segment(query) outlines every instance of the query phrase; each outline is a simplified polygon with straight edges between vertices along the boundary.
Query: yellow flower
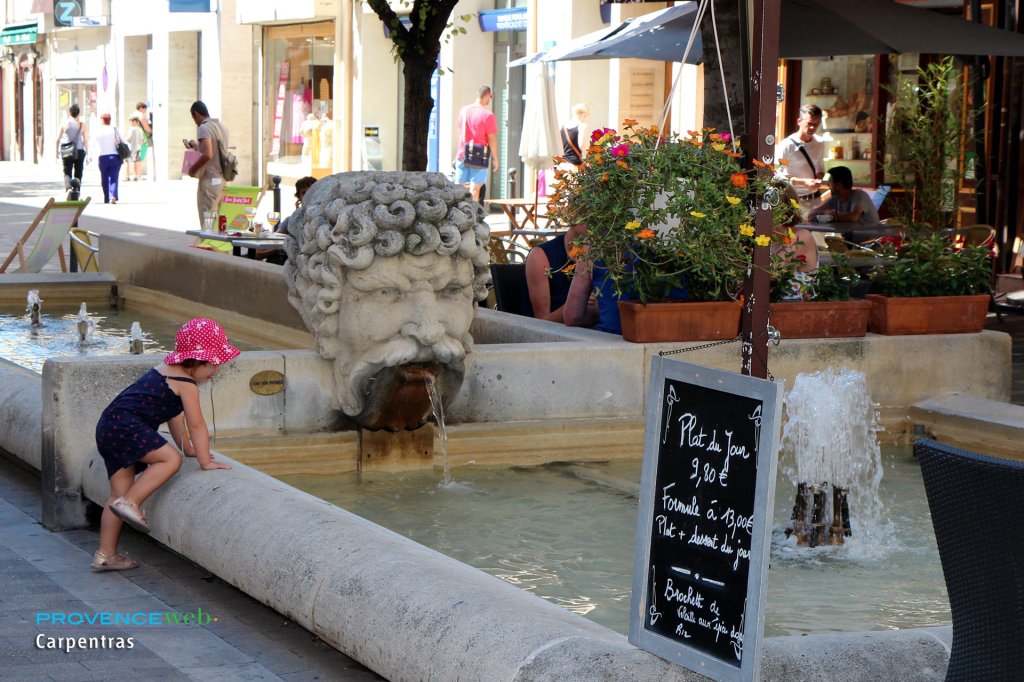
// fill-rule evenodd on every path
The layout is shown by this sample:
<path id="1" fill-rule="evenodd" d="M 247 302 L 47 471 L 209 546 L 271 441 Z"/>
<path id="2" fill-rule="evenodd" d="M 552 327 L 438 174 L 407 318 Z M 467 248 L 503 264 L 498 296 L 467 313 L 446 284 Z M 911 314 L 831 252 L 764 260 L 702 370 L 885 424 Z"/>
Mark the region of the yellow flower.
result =
<path id="1" fill-rule="evenodd" d="M 741 199 L 736 197 L 730 196 L 727 195 L 726 198 L 728 202 L 732 205 L 736 205 L 740 203 L 741 203 Z"/>
<path id="2" fill-rule="evenodd" d="M 725 150 L 727 146 L 723 143 L 717 142 L 711 145 L 714 150 L 717 151 L 721 152 Z"/>
<path id="3" fill-rule="evenodd" d="M 754 227 L 749 224 L 743 224 L 739 226 L 739 231 L 741 235 L 749 237 L 754 235 L 755 230 Z"/>
<path id="4" fill-rule="evenodd" d="M 755 242 L 757 246 L 761 246 L 762 247 L 770 245 L 771 241 L 771 237 L 767 235 L 760 235 L 755 238 Z"/>
<path id="5" fill-rule="evenodd" d="M 696 218 L 702 218 L 706 217 L 706 214 L 695 211 L 690 211 L 690 215 Z"/>
<path id="6" fill-rule="evenodd" d="M 790 203 L 793 208 L 799 210 L 800 210 L 800 206 L 798 202 L 794 199 L 790 199 Z"/>
<path id="7" fill-rule="evenodd" d="M 626 223 L 624 228 L 631 231 L 634 231 L 640 228 L 641 224 L 639 221 L 634 220 Z"/>

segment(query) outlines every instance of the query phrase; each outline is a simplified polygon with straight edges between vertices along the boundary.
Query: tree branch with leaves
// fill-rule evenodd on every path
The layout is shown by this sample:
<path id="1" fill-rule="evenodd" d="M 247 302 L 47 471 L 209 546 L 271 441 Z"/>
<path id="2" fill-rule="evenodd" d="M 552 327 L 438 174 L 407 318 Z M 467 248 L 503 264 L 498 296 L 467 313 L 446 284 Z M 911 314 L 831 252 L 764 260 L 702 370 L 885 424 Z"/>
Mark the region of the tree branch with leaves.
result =
<path id="1" fill-rule="evenodd" d="M 448 42 L 456 35 L 466 33 L 466 28 L 453 24 L 451 17 L 458 0 L 403 0 L 402 6 L 409 9 L 408 15 L 399 16 L 387 0 L 364 0 L 386 27 L 392 43 L 392 52 L 396 60 L 402 62 L 404 78 L 404 116 L 402 170 L 423 171 L 427 166 L 427 138 L 430 114 L 435 104 L 431 95 L 431 79 L 437 67 L 442 41 Z M 469 14 L 458 17 L 460 23 L 466 23 L 472 18 Z"/>

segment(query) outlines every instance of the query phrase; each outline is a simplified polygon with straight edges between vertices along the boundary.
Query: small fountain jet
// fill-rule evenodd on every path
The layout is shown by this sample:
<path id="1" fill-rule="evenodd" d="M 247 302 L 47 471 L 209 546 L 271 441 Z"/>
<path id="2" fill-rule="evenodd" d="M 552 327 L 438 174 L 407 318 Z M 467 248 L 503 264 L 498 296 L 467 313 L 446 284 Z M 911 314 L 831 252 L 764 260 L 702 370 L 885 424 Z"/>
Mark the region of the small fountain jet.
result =
<path id="1" fill-rule="evenodd" d="M 131 354 L 143 354 L 143 337 L 141 327 L 139 321 L 134 321 L 131 326 L 130 331 L 130 350 Z"/>
<path id="2" fill-rule="evenodd" d="M 86 303 L 82 301 L 77 318 L 78 320 L 77 327 L 80 343 L 87 343 L 91 341 L 96 325 L 96 321 L 90 318 L 87 310 Z"/>
<path id="3" fill-rule="evenodd" d="M 27 304 L 26 311 L 30 313 L 31 325 L 36 327 L 41 326 L 41 307 L 42 299 L 40 299 L 38 290 L 33 289 L 28 292 L 27 299 Z"/>

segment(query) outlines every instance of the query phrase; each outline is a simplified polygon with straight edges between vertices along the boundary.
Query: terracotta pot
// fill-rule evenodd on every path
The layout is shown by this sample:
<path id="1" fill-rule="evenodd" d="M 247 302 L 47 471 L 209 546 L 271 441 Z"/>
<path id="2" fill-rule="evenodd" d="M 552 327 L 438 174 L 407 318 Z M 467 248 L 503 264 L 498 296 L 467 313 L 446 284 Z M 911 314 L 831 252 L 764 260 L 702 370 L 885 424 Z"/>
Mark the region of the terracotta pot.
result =
<path id="1" fill-rule="evenodd" d="M 867 333 L 868 319 L 872 304 L 864 300 L 851 300 L 847 301 L 789 301 L 770 303 L 770 324 L 778 330 L 782 339 L 852 337 L 862 337 Z"/>
<path id="2" fill-rule="evenodd" d="M 618 301 L 624 339 L 633 342 L 691 341 L 732 339 L 739 334 L 741 304 L 735 301 L 717 302 L 671 302 L 644 304 L 634 301 Z"/>
<path id="3" fill-rule="evenodd" d="M 983 329 L 990 299 L 987 294 L 958 296 L 914 297 L 889 297 L 870 293 L 867 298 L 872 304 L 869 320 L 869 331 L 880 334 L 893 335 L 955 333 L 976 333 Z"/>

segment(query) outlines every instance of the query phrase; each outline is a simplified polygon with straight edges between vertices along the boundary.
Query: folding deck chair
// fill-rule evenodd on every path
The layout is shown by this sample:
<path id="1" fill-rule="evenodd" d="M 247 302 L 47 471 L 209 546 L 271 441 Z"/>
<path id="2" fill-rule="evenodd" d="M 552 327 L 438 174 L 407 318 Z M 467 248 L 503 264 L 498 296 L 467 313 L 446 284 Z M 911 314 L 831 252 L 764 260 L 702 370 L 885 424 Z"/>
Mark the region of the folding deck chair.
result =
<path id="1" fill-rule="evenodd" d="M 56 252 L 58 254 L 62 272 L 68 271 L 63 249 L 63 240 L 77 221 L 89 202 L 89 198 L 83 201 L 56 202 L 51 198 L 39 213 L 0 266 L 0 273 L 5 273 L 16 256 L 20 266 L 13 272 L 24 273 L 39 273 Z M 33 234 L 37 235 L 27 255 L 25 251 Z"/>

